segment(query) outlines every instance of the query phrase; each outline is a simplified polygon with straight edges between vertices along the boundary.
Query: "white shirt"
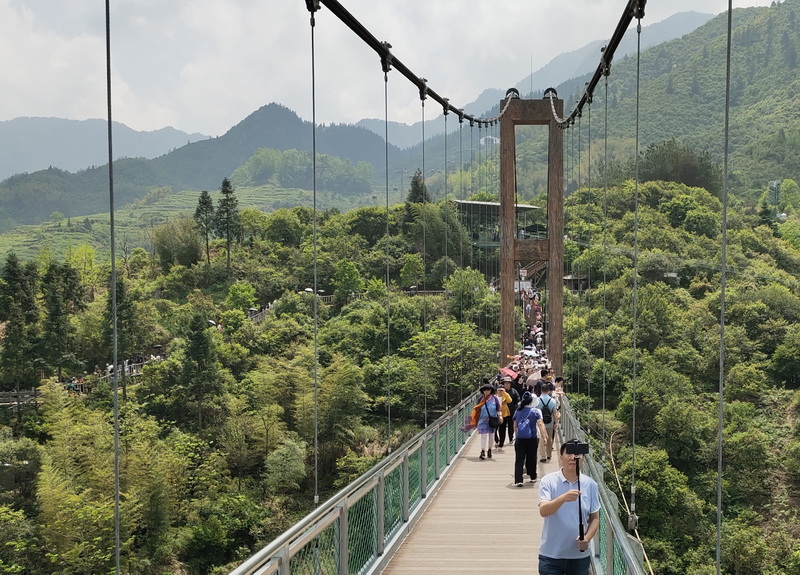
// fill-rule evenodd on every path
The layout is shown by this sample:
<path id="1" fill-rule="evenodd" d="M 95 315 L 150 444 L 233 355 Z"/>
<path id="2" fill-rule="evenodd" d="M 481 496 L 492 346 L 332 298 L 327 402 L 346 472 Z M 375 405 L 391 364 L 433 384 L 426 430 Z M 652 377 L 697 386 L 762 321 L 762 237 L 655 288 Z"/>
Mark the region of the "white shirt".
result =
<path id="1" fill-rule="evenodd" d="M 580 552 L 577 543 L 579 534 L 578 519 L 578 500 L 570 502 L 566 502 L 553 514 L 544 518 L 544 524 L 539 552 L 543 556 L 555 559 L 579 559 L 589 556 L 590 551 Z M 539 488 L 539 494 L 540 502 L 551 501 L 573 489 L 578 489 L 578 481 L 572 483 L 564 476 L 562 471 L 558 470 L 545 476 L 541 481 Z M 600 506 L 598 487 L 596 481 L 581 472 L 580 477 L 581 504 L 582 518 L 585 533 L 588 528 L 588 520 L 589 514 L 599 512 Z"/>

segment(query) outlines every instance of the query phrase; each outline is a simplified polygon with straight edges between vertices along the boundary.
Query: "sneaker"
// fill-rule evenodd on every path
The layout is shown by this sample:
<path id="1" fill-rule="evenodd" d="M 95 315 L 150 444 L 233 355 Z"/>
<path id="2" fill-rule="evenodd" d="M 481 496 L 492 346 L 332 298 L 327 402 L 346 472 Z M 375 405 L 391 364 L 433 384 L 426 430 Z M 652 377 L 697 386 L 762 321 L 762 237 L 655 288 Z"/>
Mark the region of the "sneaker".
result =
<path id="1" fill-rule="evenodd" d="M 543 462 L 543 463 L 547 461 L 547 459 L 545 458 L 541 458 L 540 457 L 539 462 Z"/>
<path id="2" fill-rule="evenodd" d="M 520 482 L 516 483 L 516 486 L 519 487 L 523 487 L 523 482 Z"/>
<path id="3" fill-rule="evenodd" d="M 480 460 L 484 460 L 486 459 L 485 455 L 485 451 L 483 450 L 482 449 L 479 458 Z M 491 458 L 491 455 L 490 456 Z"/>
<path id="4" fill-rule="evenodd" d="M 487 453 L 487 456 L 490 460 L 492 457 L 492 451 L 490 448 Z"/>
<path id="5" fill-rule="evenodd" d="M 538 477 L 533 477 L 530 479 L 530 483 L 532 483 L 536 482 L 537 478 Z"/>

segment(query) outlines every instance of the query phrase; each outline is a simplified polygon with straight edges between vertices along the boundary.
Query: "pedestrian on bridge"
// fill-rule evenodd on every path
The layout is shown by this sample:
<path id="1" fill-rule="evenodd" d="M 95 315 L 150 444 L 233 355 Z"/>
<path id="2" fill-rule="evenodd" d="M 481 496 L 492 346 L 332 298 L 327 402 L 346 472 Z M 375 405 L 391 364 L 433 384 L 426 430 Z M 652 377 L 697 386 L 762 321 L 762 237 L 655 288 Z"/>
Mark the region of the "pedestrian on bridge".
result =
<path id="1" fill-rule="evenodd" d="M 581 459 L 580 455 L 566 453 L 567 445 L 578 443 L 574 440 L 562 444 L 560 448 L 560 457 L 561 469 L 545 476 L 539 485 L 539 511 L 544 520 L 542 535 L 539 550 L 539 575 L 589 575 L 590 565 L 589 542 L 598 531 L 600 502 L 597 483 L 588 476 L 578 472 Z M 582 539 L 580 536 L 583 524 L 587 527 Z"/>
<path id="2" fill-rule="evenodd" d="M 510 405 L 512 401 L 511 396 L 506 391 L 505 382 L 511 383 L 512 379 L 510 376 L 504 376 L 501 381 L 496 391 L 496 394 L 500 407 L 501 422 L 499 427 L 495 429 L 494 439 L 495 443 L 495 448 L 502 450 L 506 441 L 507 430 L 509 435 L 509 442 L 513 437 L 513 421 L 511 420 Z"/>
<path id="3" fill-rule="evenodd" d="M 479 388 L 483 395 L 480 402 L 473 408 L 472 415 L 473 426 L 477 427 L 480 438 L 481 450 L 479 458 L 483 460 L 492 458 L 492 443 L 495 429 L 489 426 L 490 417 L 495 418 L 499 418 L 502 424 L 502 418 L 500 412 L 500 402 L 497 400 L 495 387 L 487 381 Z"/>
<path id="4" fill-rule="evenodd" d="M 537 467 L 536 458 L 539 439 L 547 440 L 546 430 L 542 421 L 542 416 L 540 411 L 532 406 L 535 397 L 527 390 L 522 397 L 519 409 L 514 413 L 515 442 L 515 462 L 514 466 L 515 484 L 519 487 L 523 487 L 523 468 L 526 469 L 532 483 L 537 477 Z"/>

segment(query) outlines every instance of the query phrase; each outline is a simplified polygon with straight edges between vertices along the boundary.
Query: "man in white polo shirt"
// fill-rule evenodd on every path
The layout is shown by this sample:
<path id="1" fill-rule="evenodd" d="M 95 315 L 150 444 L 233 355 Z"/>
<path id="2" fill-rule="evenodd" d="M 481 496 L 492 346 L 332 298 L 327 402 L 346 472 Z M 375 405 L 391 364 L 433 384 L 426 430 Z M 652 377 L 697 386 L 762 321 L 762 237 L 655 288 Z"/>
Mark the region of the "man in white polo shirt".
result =
<path id="1" fill-rule="evenodd" d="M 575 451 L 574 446 L 582 446 L 576 439 L 561 445 L 560 450 L 561 469 L 545 476 L 541 481 L 539 488 L 539 513 L 545 519 L 539 551 L 539 575 L 588 575 L 590 567 L 589 543 L 598 530 L 600 502 L 597 483 L 591 477 L 577 471 L 582 455 L 567 453 L 568 446 L 573 446 L 569 451 Z M 584 528 L 584 537 L 580 537 L 579 521 Z"/>

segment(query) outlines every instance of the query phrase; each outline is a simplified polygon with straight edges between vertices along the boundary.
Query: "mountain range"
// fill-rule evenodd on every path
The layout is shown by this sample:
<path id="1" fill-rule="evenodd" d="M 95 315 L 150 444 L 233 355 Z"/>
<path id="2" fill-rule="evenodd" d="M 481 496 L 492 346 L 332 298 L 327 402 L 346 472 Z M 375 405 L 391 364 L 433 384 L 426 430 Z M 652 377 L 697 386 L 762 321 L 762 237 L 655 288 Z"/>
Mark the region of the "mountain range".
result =
<path id="1" fill-rule="evenodd" d="M 800 160 L 795 144 L 800 136 L 800 105 L 797 101 L 797 55 L 800 0 L 789 0 L 771 7 L 734 10 L 734 50 L 731 123 L 733 166 L 751 186 L 767 178 L 800 178 Z M 719 15 L 688 34 L 678 27 L 673 39 L 643 51 L 641 60 L 642 146 L 674 137 L 719 156 L 723 112 L 726 16 Z M 220 137 L 198 140 L 151 159 L 129 157 L 115 162 L 115 189 L 118 205 L 129 204 L 159 186 L 180 190 L 215 189 L 260 148 L 309 150 L 312 126 L 283 105 L 269 104 L 253 113 Z M 17 174 L 0 183 L 0 232 L 20 224 L 46 221 L 55 210 L 71 217 L 107 210 L 107 168 L 92 167 L 73 173 L 55 167 L 29 174 Z M 616 55 L 609 80 L 609 143 L 612 154 L 631 156 L 634 135 L 637 86 L 636 57 Z M 385 154 L 383 138 L 360 125 L 321 125 L 317 131 L 317 150 L 354 163 L 369 162 L 374 168 L 376 185 L 382 187 Z M 595 52 L 594 63 L 581 75 L 564 80 L 556 87 L 569 108 L 597 64 L 597 44 L 582 55 L 573 53 L 539 72 L 532 82 L 553 85 L 560 66 L 569 75 L 580 60 Z M 389 168 L 403 179 L 424 163 L 420 143 L 403 149 L 390 138 Z M 534 144 L 538 152 L 526 154 L 519 168 L 519 181 L 532 181 L 531 172 L 546 167 L 546 145 Z M 435 170 L 444 166 L 443 137 L 434 135 L 425 145 L 426 162 Z M 460 155 L 458 138 L 448 139 L 449 165 Z M 580 143 L 578 150 L 567 150 L 572 166 L 587 164 L 586 156 L 580 158 Z M 703 19 L 703 14 L 675 20 L 683 27 Z M 603 136 L 596 119 L 592 139 Z M 596 94 L 594 107 L 606 103 Z"/>
<path id="2" fill-rule="evenodd" d="M 54 167 L 73 172 L 93 166 L 105 165 L 108 160 L 107 142 L 108 138 L 108 126 L 105 120 L 98 119 L 76 120 L 48 117 L 21 117 L 0 122 L 0 180 L 19 173 L 29 173 Z M 189 134 L 171 127 L 167 127 L 152 131 L 136 131 L 119 122 L 113 122 L 114 158 L 155 158 L 190 143 L 209 138 L 199 133 Z"/>

